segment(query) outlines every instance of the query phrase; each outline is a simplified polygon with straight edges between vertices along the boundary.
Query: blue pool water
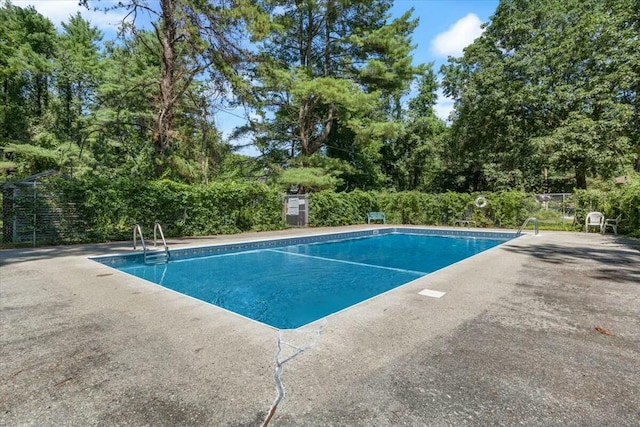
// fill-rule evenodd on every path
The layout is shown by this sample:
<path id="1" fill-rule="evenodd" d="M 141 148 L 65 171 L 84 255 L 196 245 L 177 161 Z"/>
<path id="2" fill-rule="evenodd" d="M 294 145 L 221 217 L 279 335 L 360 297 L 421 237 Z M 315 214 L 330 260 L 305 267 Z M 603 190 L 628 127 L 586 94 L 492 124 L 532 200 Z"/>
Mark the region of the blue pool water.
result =
<path id="1" fill-rule="evenodd" d="M 277 246 L 173 260 L 166 264 L 146 265 L 140 261 L 120 263 L 114 266 L 120 270 L 280 329 L 296 328 L 336 312 L 502 243 L 510 238 L 449 237 L 391 233 L 335 241 Z"/>

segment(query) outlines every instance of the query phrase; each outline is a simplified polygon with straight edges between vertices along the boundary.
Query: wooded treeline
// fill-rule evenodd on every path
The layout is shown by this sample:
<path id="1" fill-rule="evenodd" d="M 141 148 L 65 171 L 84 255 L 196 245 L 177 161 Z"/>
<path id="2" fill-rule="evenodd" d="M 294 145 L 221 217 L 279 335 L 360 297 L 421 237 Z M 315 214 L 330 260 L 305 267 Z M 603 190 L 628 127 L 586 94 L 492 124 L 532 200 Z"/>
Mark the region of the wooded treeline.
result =
<path id="1" fill-rule="evenodd" d="M 411 56 L 417 42 L 424 48 L 429 41 L 420 39 L 410 11 L 395 20 L 389 17 L 392 0 L 127 0 L 120 7 L 128 14 L 118 39 L 106 40 L 98 29 L 79 15 L 72 16 L 57 30 L 53 23 L 31 8 L 20 8 L 6 1 L 0 8 L 0 180 L 14 179 L 55 168 L 70 176 L 146 180 L 163 178 L 187 184 L 229 180 L 259 180 L 304 191 L 326 189 L 346 190 L 363 189 L 421 190 L 430 192 L 491 190 L 567 191 L 616 176 L 640 172 L 640 119 L 637 94 L 640 88 L 640 0 L 502 0 L 481 37 L 439 71 L 430 64 L 414 64 Z M 241 106 L 248 112 L 246 123 L 225 140 L 217 123 L 225 121 L 225 111 Z M 447 126 L 434 112 L 438 87 L 455 100 L 455 110 Z M 239 155 L 236 146 L 251 144 L 261 153 L 257 158 Z M 101 8 L 111 3 L 87 0 L 87 7 Z"/>

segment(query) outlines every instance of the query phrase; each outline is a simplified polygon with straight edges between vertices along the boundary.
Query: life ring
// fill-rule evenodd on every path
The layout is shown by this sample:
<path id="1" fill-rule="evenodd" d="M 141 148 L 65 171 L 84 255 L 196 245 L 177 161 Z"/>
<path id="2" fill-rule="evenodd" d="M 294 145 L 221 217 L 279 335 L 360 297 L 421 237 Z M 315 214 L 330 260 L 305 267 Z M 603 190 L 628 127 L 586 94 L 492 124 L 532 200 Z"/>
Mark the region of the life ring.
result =
<path id="1" fill-rule="evenodd" d="M 479 208 L 483 208 L 487 206 L 487 199 L 483 196 L 478 196 L 475 200 L 474 205 Z"/>

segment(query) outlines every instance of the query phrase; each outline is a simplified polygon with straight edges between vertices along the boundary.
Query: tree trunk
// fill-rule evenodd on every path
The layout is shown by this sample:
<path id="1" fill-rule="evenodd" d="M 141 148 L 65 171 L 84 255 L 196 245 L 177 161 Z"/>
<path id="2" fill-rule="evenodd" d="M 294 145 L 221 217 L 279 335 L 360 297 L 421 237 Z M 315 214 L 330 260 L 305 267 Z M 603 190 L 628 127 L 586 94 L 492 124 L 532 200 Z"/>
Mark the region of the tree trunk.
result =
<path id="1" fill-rule="evenodd" d="M 577 167 L 579 168 L 576 168 L 575 176 L 576 182 L 576 188 L 587 190 L 586 173 L 582 168 Z"/>
<path id="2" fill-rule="evenodd" d="M 159 96 L 158 114 L 156 118 L 155 147 L 156 162 L 157 162 L 156 172 L 159 176 L 162 171 L 162 164 L 171 145 L 171 134 L 173 129 L 175 114 L 175 103 L 174 99 L 175 87 L 175 54 L 173 47 L 177 33 L 177 24 L 175 21 L 173 0 L 161 0 L 162 16 L 161 28 L 156 28 L 156 34 L 162 47 L 160 91 Z"/>
<path id="3" fill-rule="evenodd" d="M 3 84 L 3 106 L 5 110 L 3 117 L 4 121 L 2 135 L 4 138 L 8 138 L 9 134 L 9 128 L 10 130 L 9 124 L 10 120 L 9 107 L 9 83 L 7 78 L 5 77 Z"/>
<path id="4" fill-rule="evenodd" d="M 35 80 L 36 96 L 35 115 L 38 117 L 42 117 L 42 100 L 43 96 L 42 91 L 42 83 L 39 75 L 36 75 Z"/>
<path id="5" fill-rule="evenodd" d="M 301 100 L 298 119 L 298 134 L 301 154 L 305 156 L 311 155 L 321 148 L 330 133 L 335 117 L 335 105 L 331 104 L 322 122 L 318 124 L 318 110 L 322 100 L 313 95 Z M 307 28 L 305 41 L 300 43 L 300 64 L 309 68 L 310 73 L 313 67 L 312 49 L 316 32 L 324 37 L 324 50 L 322 56 L 323 63 L 322 74 L 325 78 L 330 76 L 331 33 L 333 14 L 333 3 L 329 0 L 324 17 L 324 23 L 319 23 L 317 29 L 312 8 L 307 9 Z M 298 34 L 303 35 L 303 19 L 300 19 Z M 324 33 L 320 33 L 319 25 L 324 25 Z M 317 125 L 322 129 L 317 133 Z"/>

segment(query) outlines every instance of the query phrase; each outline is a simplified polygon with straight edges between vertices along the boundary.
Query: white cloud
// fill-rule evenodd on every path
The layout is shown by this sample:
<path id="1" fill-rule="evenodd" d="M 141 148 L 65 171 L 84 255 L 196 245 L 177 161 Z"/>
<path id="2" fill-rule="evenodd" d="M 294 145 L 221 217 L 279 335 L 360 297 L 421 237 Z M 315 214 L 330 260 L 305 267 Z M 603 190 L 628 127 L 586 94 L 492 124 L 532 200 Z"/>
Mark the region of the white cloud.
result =
<path id="1" fill-rule="evenodd" d="M 70 16 L 74 15 L 78 12 L 94 26 L 104 31 L 116 32 L 119 26 L 126 13 L 122 10 L 111 11 L 107 13 L 100 11 L 94 11 L 78 4 L 78 0 L 13 0 L 12 4 L 19 7 L 25 8 L 32 5 L 39 13 L 51 20 L 56 27 L 60 27 L 62 22 L 68 22 Z M 109 2 L 98 2 L 92 1 L 89 6 L 107 6 Z"/>
<path id="2" fill-rule="evenodd" d="M 469 45 L 482 34 L 483 30 L 481 26 L 482 23 L 476 14 L 471 13 L 457 21 L 446 31 L 439 34 L 431 41 L 431 48 L 433 53 L 440 56 L 462 56 L 464 48 Z"/>

